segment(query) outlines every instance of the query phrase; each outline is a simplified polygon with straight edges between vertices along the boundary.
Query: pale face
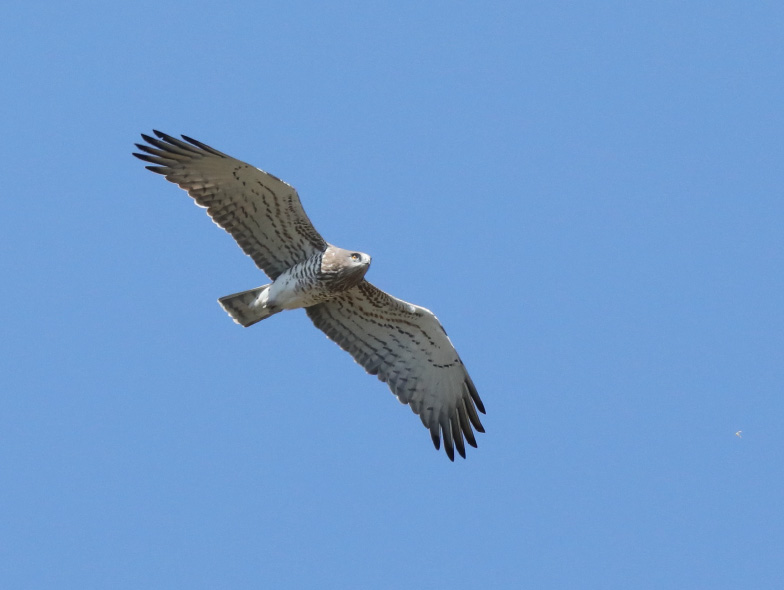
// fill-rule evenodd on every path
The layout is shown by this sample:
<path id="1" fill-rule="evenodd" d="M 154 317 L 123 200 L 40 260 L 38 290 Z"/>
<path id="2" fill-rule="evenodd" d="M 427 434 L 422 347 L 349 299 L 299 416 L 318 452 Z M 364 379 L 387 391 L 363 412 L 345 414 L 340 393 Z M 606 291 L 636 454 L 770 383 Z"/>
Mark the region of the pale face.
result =
<path id="1" fill-rule="evenodd" d="M 367 254 L 360 252 L 350 252 L 347 256 L 349 263 L 355 265 L 360 265 L 369 268 L 371 261 L 371 257 Z"/>

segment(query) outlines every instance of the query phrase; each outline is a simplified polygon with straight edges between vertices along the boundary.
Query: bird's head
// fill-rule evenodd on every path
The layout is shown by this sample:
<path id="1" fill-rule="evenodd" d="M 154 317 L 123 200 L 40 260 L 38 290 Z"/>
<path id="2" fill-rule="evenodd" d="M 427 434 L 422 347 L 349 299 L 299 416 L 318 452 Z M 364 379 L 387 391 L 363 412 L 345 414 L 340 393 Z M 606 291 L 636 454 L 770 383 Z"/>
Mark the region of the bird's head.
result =
<path id="1" fill-rule="evenodd" d="M 338 290 L 348 289 L 360 283 L 363 279 L 370 266 L 371 257 L 367 254 L 361 252 L 342 249 L 334 246 L 329 246 L 322 257 L 322 276 L 332 283 L 333 289 Z"/>

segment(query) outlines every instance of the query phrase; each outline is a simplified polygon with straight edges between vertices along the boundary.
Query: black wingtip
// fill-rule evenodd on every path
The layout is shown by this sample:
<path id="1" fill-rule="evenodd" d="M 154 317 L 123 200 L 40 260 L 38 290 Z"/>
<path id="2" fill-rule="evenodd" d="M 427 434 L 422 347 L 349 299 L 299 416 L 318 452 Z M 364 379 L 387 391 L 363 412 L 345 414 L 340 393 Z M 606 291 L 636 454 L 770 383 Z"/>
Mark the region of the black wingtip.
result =
<path id="1" fill-rule="evenodd" d="M 226 154 L 219 151 L 204 143 L 182 134 L 182 138 L 191 144 L 202 150 L 219 157 L 226 158 Z"/>
<path id="2" fill-rule="evenodd" d="M 181 145 L 184 143 L 171 135 L 165 133 L 158 130 L 153 129 L 153 133 L 160 139 L 174 145 Z"/>
<path id="3" fill-rule="evenodd" d="M 140 160 L 154 164 L 162 164 L 161 158 L 156 156 L 152 156 L 147 154 L 135 153 L 134 151 L 133 155 Z"/>
<path id="4" fill-rule="evenodd" d="M 462 403 L 458 403 L 457 409 L 457 413 L 459 420 L 460 429 L 465 437 L 466 442 L 475 449 L 477 445 L 475 438 L 466 406 L 466 400 L 463 398 Z"/>
<path id="5" fill-rule="evenodd" d="M 460 456 L 465 459 L 466 455 L 462 429 L 459 423 L 459 417 L 457 412 L 455 412 L 450 419 L 452 436 L 454 444 L 457 451 Z"/>
<path id="6" fill-rule="evenodd" d="M 439 433 L 437 432 L 433 433 L 431 430 L 431 438 L 433 443 L 436 450 L 440 450 L 441 442 Z"/>
<path id="7" fill-rule="evenodd" d="M 477 390 L 472 380 L 468 374 L 466 374 L 464 384 L 467 389 L 469 394 L 471 398 L 474 402 L 477 408 L 481 413 L 486 414 L 485 409 Z"/>

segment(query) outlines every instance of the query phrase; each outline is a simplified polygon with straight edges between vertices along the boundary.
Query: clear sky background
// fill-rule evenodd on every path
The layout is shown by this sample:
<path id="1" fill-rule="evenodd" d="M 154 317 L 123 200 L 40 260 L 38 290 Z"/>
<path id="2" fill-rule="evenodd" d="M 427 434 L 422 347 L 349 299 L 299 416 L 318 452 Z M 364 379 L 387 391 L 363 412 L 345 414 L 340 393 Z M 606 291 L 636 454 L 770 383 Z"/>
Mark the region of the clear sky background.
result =
<path id="1" fill-rule="evenodd" d="M 0 588 L 608 588 L 769 589 L 784 587 L 784 7 L 781 2 L 280 2 L 5 2 L 0 10 L 2 144 L 0 148 Z M 245 331 L 230 321 L 215 299 L 268 282 L 247 256 L 181 191 L 131 158 L 132 144 L 153 128 L 196 138 L 283 178 L 298 189 L 310 218 L 329 241 L 375 257 L 368 279 L 387 291 L 436 311 L 464 359 L 488 409 L 478 447 L 454 463 L 435 450 L 418 419 L 298 312 L 284 313 Z"/>

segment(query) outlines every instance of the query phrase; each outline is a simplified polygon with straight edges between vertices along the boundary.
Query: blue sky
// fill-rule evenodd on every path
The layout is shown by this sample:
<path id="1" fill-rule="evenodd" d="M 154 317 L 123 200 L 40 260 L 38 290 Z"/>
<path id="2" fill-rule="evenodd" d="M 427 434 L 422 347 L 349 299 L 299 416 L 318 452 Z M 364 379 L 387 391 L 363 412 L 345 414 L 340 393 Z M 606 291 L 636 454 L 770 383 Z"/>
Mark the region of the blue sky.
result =
<path id="1" fill-rule="evenodd" d="M 784 6 L 775 2 L 241 3 L 183 2 L 5 4 L 0 10 L 2 161 L 0 236 L 0 586 L 7 588 L 727 588 L 780 588 L 784 583 L 784 277 Z M 133 143 L 153 128 L 187 134 L 283 178 L 297 188 L 312 220 L 330 242 L 373 255 L 369 279 L 382 289 L 436 311 L 467 365 L 488 409 L 478 447 L 454 464 L 433 448 L 417 417 L 312 326 L 303 312 L 284 313 L 245 331 L 231 322 L 215 299 L 265 283 L 265 277 L 183 192 L 147 171 L 130 155 Z"/>

